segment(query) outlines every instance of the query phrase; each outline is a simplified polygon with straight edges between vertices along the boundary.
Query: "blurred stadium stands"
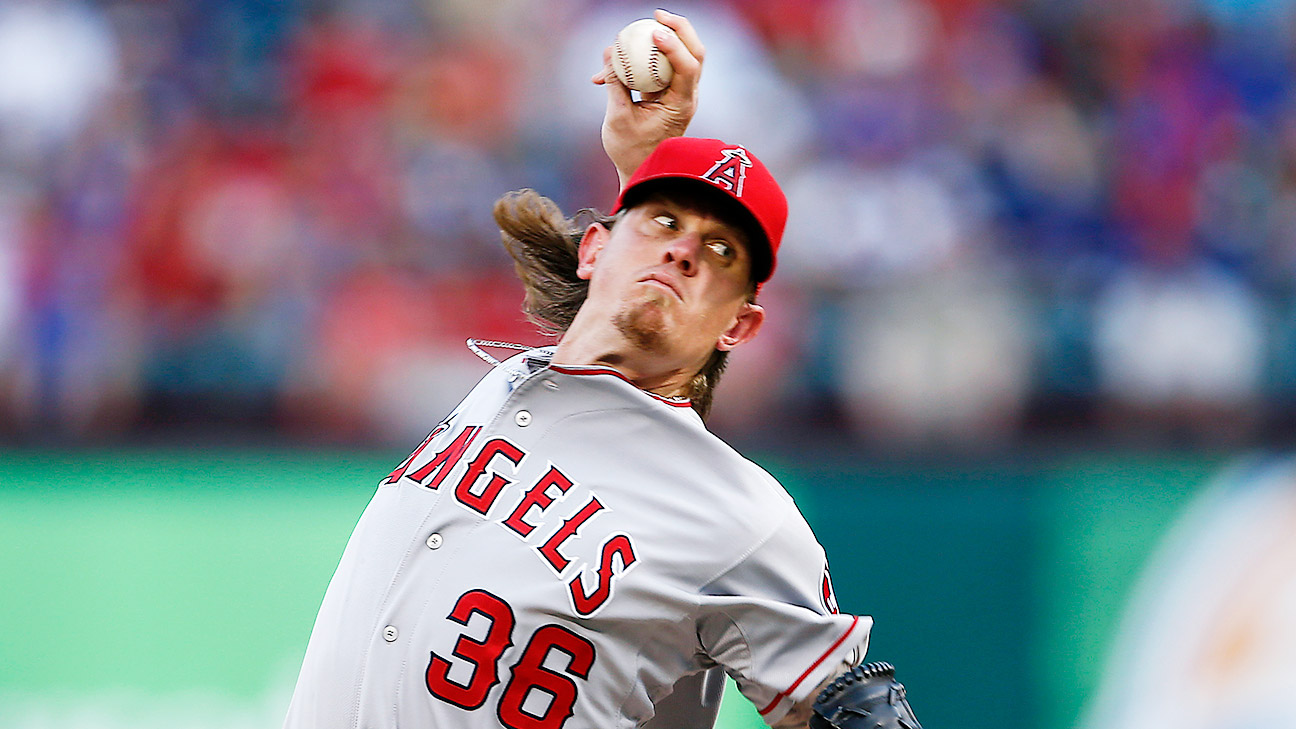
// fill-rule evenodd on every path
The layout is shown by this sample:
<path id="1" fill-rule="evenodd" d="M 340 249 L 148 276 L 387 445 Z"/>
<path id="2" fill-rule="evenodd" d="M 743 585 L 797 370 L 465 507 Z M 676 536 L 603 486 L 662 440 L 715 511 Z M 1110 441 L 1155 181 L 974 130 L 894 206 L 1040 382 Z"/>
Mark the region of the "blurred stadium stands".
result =
<path id="1" fill-rule="evenodd" d="M 780 272 L 763 296 L 772 316 L 766 335 L 736 356 L 716 410 L 716 426 L 735 437 L 757 434 L 774 418 L 781 433 L 821 434 L 848 426 L 861 443 L 902 451 L 1003 449 L 1044 439 L 1222 446 L 1283 442 L 1296 428 L 1296 17 L 1291 0 L 737 0 L 671 5 L 692 18 L 708 46 L 701 111 L 691 133 L 745 142 L 783 179 L 794 210 Z M 412 443 L 437 421 L 483 369 L 461 343 L 465 336 L 545 343 L 516 313 L 520 297 L 488 213 L 493 199 L 512 188 L 535 187 L 570 210 L 610 203 L 616 180 L 597 143 L 604 92 L 587 82 L 615 29 L 652 6 L 567 0 L 186 0 L 8 0 L 0 5 L 0 437 L 13 443 L 118 441 L 186 429 L 365 444 Z"/>
<path id="2" fill-rule="evenodd" d="M 761 295 L 771 315 L 761 336 L 736 352 L 718 395 L 714 427 L 751 448 L 796 493 L 832 556 L 843 605 L 878 616 L 877 657 L 903 660 L 925 722 L 1010 727 L 1184 726 L 1180 714 L 1197 710 L 1194 728 L 1293 726 L 1291 519 L 1296 465 L 1235 463 L 1238 452 L 1296 444 L 1296 0 L 734 0 L 669 4 L 692 19 L 708 47 L 701 108 L 690 133 L 747 143 L 782 179 L 793 209 L 778 274 Z M 490 219 L 491 202 L 508 190 L 533 186 L 571 211 L 612 202 L 616 177 L 598 144 L 604 92 L 587 81 L 615 30 L 653 5 L 573 0 L 0 0 L 0 525 L 4 585 L 0 724 L 27 727 L 277 727 L 322 589 L 374 478 L 401 459 L 485 371 L 464 337 L 547 343 L 518 313 L 521 296 Z M 1143 644 L 1147 622 L 1172 646 L 1224 646 L 1232 663 L 1212 662 L 1208 688 L 1146 674 L 1181 693 L 1128 689 L 1161 655 Z M 1206 537 L 1191 551 L 1174 539 L 1148 568 L 1154 544 L 1181 531 Z M 861 514 L 890 557 L 858 550 Z M 979 664 L 1007 677 L 989 688 L 965 678 Z M 1176 711 L 1158 725 L 1136 711 L 1166 700 Z M 1143 446 L 1154 455 L 1101 452 L 1110 445 Z M 900 466 L 860 453 L 918 455 Z M 1136 577 L 1142 601 L 1120 617 Z M 976 700 L 1006 710 L 968 715 Z"/>

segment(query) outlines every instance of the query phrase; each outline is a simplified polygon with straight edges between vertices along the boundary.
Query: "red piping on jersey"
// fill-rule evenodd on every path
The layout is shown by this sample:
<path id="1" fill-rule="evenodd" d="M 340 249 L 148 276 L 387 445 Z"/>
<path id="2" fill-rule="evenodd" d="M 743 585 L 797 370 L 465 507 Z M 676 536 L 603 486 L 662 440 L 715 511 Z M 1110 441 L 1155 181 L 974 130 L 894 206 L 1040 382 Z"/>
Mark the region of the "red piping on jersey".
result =
<path id="1" fill-rule="evenodd" d="M 859 617 L 855 615 L 852 623 L 845 633 L 799 676 L 793 684 L 774 698 L 767 706 L 759 710 L 759 714 L 763 716 L 772 711 L 778 703 L 792 693 L 800 684 L 806 678 L 830 655 L 837 649 L 854 630 L 859 621 Z"/>
<path id="2" fill-rule="evenodd" d="M 594 366 L 583 367 L 579 369 L 570 368 L 560 365 L 550 365 L 550 369 L 561 374 L 570 375 L 589 375 L 610 374 L 638 388 L 631 380 L 622 373 L 610 367 Z M 691 407 L 691 403 L 688 399 L 667 397 L 639 388 L 643 392 L 664 403 L 672 406 L 686 408 Z"/>

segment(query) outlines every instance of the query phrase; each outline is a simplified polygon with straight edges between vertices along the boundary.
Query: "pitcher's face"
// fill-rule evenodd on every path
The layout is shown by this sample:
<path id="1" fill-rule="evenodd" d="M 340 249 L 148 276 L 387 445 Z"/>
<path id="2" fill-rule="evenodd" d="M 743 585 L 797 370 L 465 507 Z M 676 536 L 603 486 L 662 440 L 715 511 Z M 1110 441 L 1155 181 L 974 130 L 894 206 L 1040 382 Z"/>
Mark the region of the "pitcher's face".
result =
<path id="1" fill-rule="evenodd" d="M 728 350 L 754 336 L 764 315 L 759 306 L 749 301 L 752 260 L 743 230 L 685 199 L 659 193 L 630 209 L 611 229 L 592 225 L 581 245 L 580 276 L 590 281 L 589 295 L 584 305 L 600 310 L 631 344 L 647 353 L 685 361 L 706 361 L 715 349 Z"/>

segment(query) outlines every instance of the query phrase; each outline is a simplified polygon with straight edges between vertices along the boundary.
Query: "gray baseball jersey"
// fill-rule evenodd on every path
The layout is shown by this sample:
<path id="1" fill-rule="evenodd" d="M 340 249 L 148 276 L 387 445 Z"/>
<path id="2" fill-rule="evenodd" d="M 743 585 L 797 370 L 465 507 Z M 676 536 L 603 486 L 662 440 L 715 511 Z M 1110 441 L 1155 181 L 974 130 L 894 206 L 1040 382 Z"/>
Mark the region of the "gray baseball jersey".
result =
<path id="1" fill-rule="evenodd" d="M 539 729 L 712 726 L 726 672 L 769 723 L 775 722 L 851 655 L 863 655 L 871 619 L 839 614 L 833 601 L 824 553 L 788 495 L 773 478 L 708 432 L 688 403 L 643 392 L 611 368 L 549 365 L 552 349 L 537 349 L 498 364 L 412 455 L 381 482 L 352 536 L 322 603 L 285 724 L 292 729 L 427 727 Z"/>

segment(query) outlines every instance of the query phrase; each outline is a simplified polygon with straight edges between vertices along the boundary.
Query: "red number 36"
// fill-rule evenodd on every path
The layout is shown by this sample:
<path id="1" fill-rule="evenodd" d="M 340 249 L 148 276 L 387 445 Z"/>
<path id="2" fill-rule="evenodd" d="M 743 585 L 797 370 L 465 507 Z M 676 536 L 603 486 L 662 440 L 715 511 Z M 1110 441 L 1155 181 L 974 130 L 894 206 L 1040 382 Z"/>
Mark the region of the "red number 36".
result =
<path id="1" fill-rule="evenodd" d="M 588 640 L 559 625 L 547 624 L 535 631 L 516 664 L 510 668 L 510 678 L 499 701 L 498 716 L 503 725 L 512 729 L 559 729 L 571 717 L 578 694 L 578 686 L 570 676 L 587 679 L 595 659 L 595 648 Z M 484 590 L 472 590 L 460 597 L 447 618 L 466 627 L 473 614 L 482 615 L 490 621 L 485 637 L 479 641 L 461 633 L 453 648 L 452 655 L 472 665 L 472 671 L 467 683 L 461 684 L 450 679 L 451 661 L 433 652 L 426 673 L 426 685 L 432 695 L 445 702 L 470 710 L 482 707 L 491 688 L 500 681 L 497 663 L 504 652 L 513 645 L 512 636 L 515 620 L 512 609 L 504 600 Z M 533 690 L 549 696 L 548 705 L 537 714 L 522 708 Z M 553 650 L 568 657 L 566 666 L 561 673 L 543 666 Z"/>

